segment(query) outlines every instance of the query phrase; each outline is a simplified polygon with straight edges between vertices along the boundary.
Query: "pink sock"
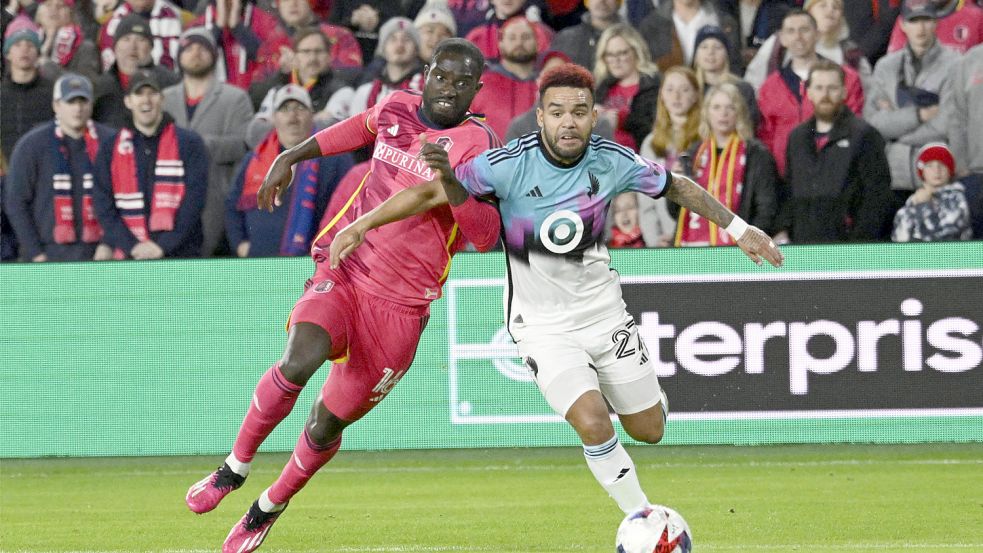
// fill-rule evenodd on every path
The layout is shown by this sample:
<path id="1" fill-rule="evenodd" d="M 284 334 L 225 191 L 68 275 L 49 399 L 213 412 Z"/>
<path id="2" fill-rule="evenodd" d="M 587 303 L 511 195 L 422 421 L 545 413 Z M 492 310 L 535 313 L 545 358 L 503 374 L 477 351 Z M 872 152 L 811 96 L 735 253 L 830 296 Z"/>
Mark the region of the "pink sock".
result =
<path id="1" fill-rule="evenodd" d="M 341 442 L 341 436 L 325 446 L 318 446 L 310 439 L 305 428 L 299 439 L 294 451 L 276 482 L 271 486 L 268 492 L 268 497 L 273 503 L 280 504 L 285 503 L 305 486 L 318 470 L 331 460 L 340 448 Z"/>
<path id="2" fill-rule="evenodd" d="M 257 385 L 248 411 L 241 426 L 233 447 L 234 457 L 244 463 L 251 462 L 261 444 L 272 431 L 291 411 L 295 404 L 302 387 L 287 381 L 280 370 L 278 361 L 261 378 Z"/>

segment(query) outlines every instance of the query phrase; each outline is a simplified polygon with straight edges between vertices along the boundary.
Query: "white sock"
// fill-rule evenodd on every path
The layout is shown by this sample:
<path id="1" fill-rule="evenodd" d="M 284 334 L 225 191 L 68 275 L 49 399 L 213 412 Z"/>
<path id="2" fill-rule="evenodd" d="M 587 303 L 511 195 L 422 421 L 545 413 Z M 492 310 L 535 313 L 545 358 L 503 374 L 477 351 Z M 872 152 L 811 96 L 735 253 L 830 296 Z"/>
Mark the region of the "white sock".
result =
<path id="1" fill-rule="evenodd" d="M 615 435 L 605 443 L 594 446 L 584 445 L 584 454 L 589 468 L 599 483 L 617 503 L 620 508 L 627 514 L 647 504 L 647 499 L 640 486 L 633 462 Z"/>
<path id="2" fill-rule="evenodd" d="M 247 477 L 250 470 L 250 463 L 246 462 L 246 463 L 239 461 L 232 452 L 226 459 L 225 462 L 231 469 L 235 473 L 243 477 Z"/>
<path id="3" fill-rule="evenodd" d="M 262 493 L 258 499 L 258 502 L 260 509 L 268 513 L 277 512 L 282 510 L 285 508 L 285 504 L 276 504 L 271 501 L 268 495 L 269 489 L 268 488 L 262 492 Z"/>

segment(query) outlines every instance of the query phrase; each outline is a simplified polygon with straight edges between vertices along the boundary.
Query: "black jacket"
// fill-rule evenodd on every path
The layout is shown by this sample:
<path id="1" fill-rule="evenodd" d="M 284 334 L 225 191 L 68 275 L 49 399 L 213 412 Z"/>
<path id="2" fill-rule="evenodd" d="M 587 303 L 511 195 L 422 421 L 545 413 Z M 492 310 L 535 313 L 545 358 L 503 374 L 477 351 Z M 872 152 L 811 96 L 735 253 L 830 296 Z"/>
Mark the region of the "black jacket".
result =
<path id="1" fill-rule="evenodd" d="M 775 162 L 769 150 L 760 142 L 755 139 L 748 139 L 746 143 L 746 168 L 740 202 L 735 213 L 745 221 L 769 234 L 773 233 L 778 211 L 779 189 L 779 178 Z M 670 201 L 667 205 L 671 216 L 678 219 L 680 206 Z M 697 143 L 689 151 L 690 160 L 694 160 L 701 143 Z M 691 163 L 686 169 L 687 173 L 692 174 L 693 168 Z"/>
<path id="2" fill-rule="evenodd" d="M 794 243 L 810 243 L 887 240 L 890 236 L 893 198 L 890 188 L 891 180 L 884 140 L 876 130 L 844 107 L 835 121 L 824 147 L 817 151 L 815 117 L 795 128 L 790 136 L 786 155 L 788 194 L 780 213 L 778 230 L 788 230 Z"/>
<path id="3" fill-rule="evenodd" d="M 893 0 L 851 0 L 843 3 L 844 15 L 850 30 L 850 39 L 859 45 L 859 47 L 872 66 L 885 54 L 893 27 L 899 15 L 901 2 Z"/>
<path id="4" fill-rule="evenodd" d="M 0 111 L 0 143 L 4 157 L 9 162 L 17 141 L 35 126 L 53 120 L 54 116 L 52 104 L 53 81 L 42 77 L 40 73 L 30 83 L 20 84 L 13 82 L 9 75 L 5 75 L 0 86 L 0 98 L 2 98 L 2 111 Z"/>
<path id="5" fill-rule="evenodd" d="M 632 100 L 629 114 L 625 121 L 625 130 L 632 135 L 636 144 L 641 145 L 645 137 L 652 131 L 659 91 L 661 84 L 661 77 L 657 74 L 653 76 L 642 73 L 640 76 L 638 92 Z M 598 85 L 595 95 L 595 104 L 602 104 L 607 96 L 612 86 L 619 80 L 613 77 L 609 77 Z"/>

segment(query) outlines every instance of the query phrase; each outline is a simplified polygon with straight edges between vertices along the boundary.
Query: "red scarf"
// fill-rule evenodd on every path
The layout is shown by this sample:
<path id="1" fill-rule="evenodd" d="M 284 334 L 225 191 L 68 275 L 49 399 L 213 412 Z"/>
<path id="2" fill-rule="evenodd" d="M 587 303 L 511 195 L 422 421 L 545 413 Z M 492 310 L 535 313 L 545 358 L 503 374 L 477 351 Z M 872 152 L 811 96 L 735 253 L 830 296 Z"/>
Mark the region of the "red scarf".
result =
<path id="1" fill-rule="evenodd" d="M 246 211 L 258 208 L 258 192 L 269 169 L 280 152 L 280 144 L 277 131 L 273 130 L 256 148 L 256 155 L 250 160 L 244 175 L 243 189 L 237 203 L 237 210 Z"/>
<path id="2" fill-rule="evenodd" d="M 641 231 L 638 226 L 634 227 L 630 232 L 621 231 L 616 225 L 612 227 L 611 236 L 609 243 L 609 247 L 614 248 L 643 248 L 645 245 Z"/>
<path id="3" fill-rule="evenodd" d="M 77 242 L 72 192 L 73 188 L 68 149 L 63 132 L 56 123 L 54 133 L 55 148 L 60 157 L 56 158 L 56 170 L 53 176 L 52 184 L 54 191 L 54 241 L 59 244 L 68 244 Z M 92 200 L 93 179 L 92 168 L 99 146 L 98 136 L 94 124 L 90 119 L 83 135 L 90 164 L 84 169 L 83 180 L 82 213 L 82 240 L 86 243 L 96 243 L 102 238 L 103 232 L 95 216 Z"/>
<path id="4" fill-rule="evenodd" d="M 116 206 L 126 225 L 136 239 L 142 242 L 150 239 L 149 232 L 170 231 L 174 229 L 176 215 L 185 193 L 184 166 L 179 154 L 175 123 L 166 123 L 160 135 L 152 185 L 153 195 L 150 208 L 149 227 L 147 223 L 144 194 L 140 191 L 131 129 L 125 128 L 120 131 L 114 145 L 111 169 L 112 185 Z"/>
<path id="5" fill-rule="evenodd" d="M 736 212 L 740 204 L 746 167 L 746 143 L 734 132 L 718 157 L 716 139 L 712 136 L 701 144 L 694 159 L 696 181 L 727 208 Z M 715 224 L 683 207 L 678 218 L 675 246 L 733 245 L 734 243 L 729 234 Z"/>
<path id="6" fill-rule="evenodd" d="M 319 159 L 315 159 L 303 161 L 296 165 L 290 195 L 286 208 L 288 212 L 281 241 L 280 254 L 287 256 L 303 255 L 309 250 L 311 238 L 317 222 L 315 216 L 318 187 Z M 258 205 L 257 193 L 269 169 L 280 152 L 280 142 L 277 133 L 274 129 L 256 149 L 256 154 L 250 161 L 245 172 L 242 192 L 237 203 L 237 209 L 241 211 L 255 210 Z"/>
<path id="7" fill-rule="evenodd" d="M 54 61 L 63 67 L 67 67 L 85 38 L 79 25 L 68 25 L 60 28 L 56 31 L 53 42 L 51 56 Z"/>

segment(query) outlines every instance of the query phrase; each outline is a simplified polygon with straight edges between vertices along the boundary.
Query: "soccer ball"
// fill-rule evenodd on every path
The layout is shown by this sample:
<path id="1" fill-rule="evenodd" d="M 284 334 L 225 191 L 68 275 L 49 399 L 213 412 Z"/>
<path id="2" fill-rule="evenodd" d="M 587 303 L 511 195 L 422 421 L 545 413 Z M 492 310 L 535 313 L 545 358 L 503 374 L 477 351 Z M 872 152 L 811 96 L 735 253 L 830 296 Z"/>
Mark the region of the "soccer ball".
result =
<path id="1" fill-rule="evenodd" d="M 616 553 L 690 553 L 692 549 L 691 533 L 686 521 L 675 511 L 662 505 L 649 505 L 627 515 L 619 526 L 616 538 Z"/>

